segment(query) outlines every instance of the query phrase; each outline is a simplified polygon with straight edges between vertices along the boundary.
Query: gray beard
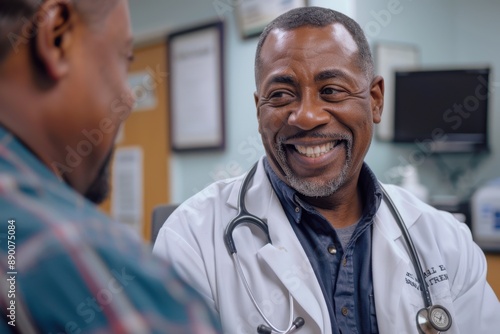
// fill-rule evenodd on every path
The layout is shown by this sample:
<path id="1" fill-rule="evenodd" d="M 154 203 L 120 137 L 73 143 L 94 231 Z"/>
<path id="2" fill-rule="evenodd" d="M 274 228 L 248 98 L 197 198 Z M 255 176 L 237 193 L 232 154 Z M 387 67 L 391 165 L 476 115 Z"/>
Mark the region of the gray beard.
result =
<path id="1" fill-rule="evenodd" d="M 287 180 L 291 187 L 301 194 L 307 197 L 326 197 L 335 193 L 346 181 L 349 170 L 352 164 L 352 140 L 349 138 L 344 138 L 346 141 L 340 145 L 346 145 L 346 159 L 339 176 L 336 178 L 322 182 L 309 181 L 303 180 L 294 175 L 286 160 L 286 155 L 283 144 L 277 144 L 276 147 L 278 154 L 278 159 Z"/>

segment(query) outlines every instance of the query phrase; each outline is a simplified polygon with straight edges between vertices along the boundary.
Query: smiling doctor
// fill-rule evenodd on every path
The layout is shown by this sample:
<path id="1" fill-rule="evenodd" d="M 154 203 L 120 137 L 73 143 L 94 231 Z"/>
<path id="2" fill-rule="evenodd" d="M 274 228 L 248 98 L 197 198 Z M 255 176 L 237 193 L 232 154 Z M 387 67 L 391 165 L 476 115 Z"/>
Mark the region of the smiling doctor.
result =
<path id="1" fill-rule="evenodd" d="M 383 106 L 384 84 L 382 78 L 374 75 L 373 61 L 367 41 L 359 25 L 344 15 L 329 9 L 307 7 L 293 10 L 279 17 L 267 26 L 260 38 L 256 54 L 255 71 L 257 89 L 255 96 L 259 129 L 267 153 L 248 174 L 240 177 L 216 182 L 181 205 L 169 218 L 159 233 L 153 252 L 172 261 L 181 274 L 199 290 L 219 314 L 225 333 L 420 333 L 495 333 L 500 327 L 500 303 L 486 280 L 486 262 L 483 253 L 473 241 L 466 225 L 458 222 L 448 213 L 437 211 L 397 186 L 381 185 L 364 160 L 372 138 L 374 123 L 380 123 Z"/>

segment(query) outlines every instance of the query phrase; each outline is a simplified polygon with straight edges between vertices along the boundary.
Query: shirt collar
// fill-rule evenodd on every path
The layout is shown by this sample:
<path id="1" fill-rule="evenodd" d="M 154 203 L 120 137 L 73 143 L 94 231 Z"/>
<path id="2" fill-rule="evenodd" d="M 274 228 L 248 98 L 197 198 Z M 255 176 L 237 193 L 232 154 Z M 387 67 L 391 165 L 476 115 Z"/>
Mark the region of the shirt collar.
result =
<path id="1" fill-rule="evenodd" d="M 318 214 L 316 210 L 310 205 L 301 201 L 297 194 L 297 191 L 289 186 L 278 177 L 268 162 L 267 158 L 264 158 L 264 167 L 272 186 L 289 217 L 293 217 L 295 222 L 299 223 L 301 218 L 302 210 L 295 209 L 299 207 L 309 212 Z M 375 175 L 371 170 L 366 163 L 363 163 L 358 182 L 358 188 L 360 189 L 363 203 L 363 214 L 360 222 L 367 221 L 371 222 L 377 211 L 381 203 L 383 196 L 381 187 Z"/>
<path id="2" fill-rule="evenodd" d="M 42 163 L 36 155 L 18 138 L 12 133 L 1 125 L 0 126 L 0 161 L 3 160 L 2 169 L 11 173 L 19 173 L 23 176 L 16 178 L 20 187 L 24 187 L 33 188 L 40 192 L 43 191 L 48 182 L 52 182 L 55 184 L 63 183 L 46 165 Z"/>

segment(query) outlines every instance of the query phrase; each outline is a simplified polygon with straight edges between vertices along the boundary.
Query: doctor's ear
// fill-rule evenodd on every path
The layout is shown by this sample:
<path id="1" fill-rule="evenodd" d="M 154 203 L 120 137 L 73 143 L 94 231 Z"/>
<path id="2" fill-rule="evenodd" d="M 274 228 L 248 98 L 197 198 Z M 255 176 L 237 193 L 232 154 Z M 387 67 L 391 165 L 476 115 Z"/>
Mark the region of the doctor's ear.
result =
<path id="1" fill-rule="evenodd" d="M 371 84 L 370 92 L 371 104 L 372 117 L 374 123 L 380 123 L 383 110 L 384 102 L 384 79 L 380 76 L 376 76 L 373 80 Z"/>
<path id="2" fill-rule="evenodd" d="M 69 72 L 68 49 L 72 43 L 74 31 L 74 18 L 76 14 L 75 10 L 71 3 L 67 0 L 46 0 L 40 7 L 35 17 L 40 17 L 44 20 L 37 20 L 35 29 L 37 33 L 34 39 L 33 52 L 36 62 L 39 79 L 43 79 L 54 82 L 65 76 Z"/>
<path id="3" fill-rule="evenodd" d="M 259 97 L 257 92 L 254 92 L 254 100 L 257 111 L 257 117 L 259 117 L 259 108 L 258 110 Z"/>
<path id="4" fill-rule="evenodd" d="M 259 97 L 257 92 L 254 92 L 254 99 L 256 110 L 257 117 L 258 123 L 258 129 L 259 133 L 263 133 L 261 131 L 260 113 L 260 109 L 258 105 L 259 103 Z"/>

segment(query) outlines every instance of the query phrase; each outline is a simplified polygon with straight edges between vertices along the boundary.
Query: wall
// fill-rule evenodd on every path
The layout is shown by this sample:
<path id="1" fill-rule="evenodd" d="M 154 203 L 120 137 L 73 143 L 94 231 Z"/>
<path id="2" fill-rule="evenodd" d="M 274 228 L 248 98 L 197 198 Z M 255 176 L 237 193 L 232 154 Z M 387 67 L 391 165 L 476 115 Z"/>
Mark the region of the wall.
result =
<path id="1" fill-rule="evenodd" d="M 456 34 L 459 38 L 457 45 L 457 61 L 460 63 L 470 63 L 471 61 L 478 63 L 489 64 L 492 69 L 490 90 L 491 94 L 491 98 L 489 126 L 489 137 L 492 151 L 491 156 L 484 160 L 473 179 L 475 184 L 480 184 L 483 180 L 495 177 L 500 177 L 500 133 L 498 130 L 500 127 L 500 45 L 497 34 L 500 30 L 500 22 L 497 17 L 500 12 L 500 2 L 496 0 L 483 0 L 472 2 L 464 0 L 460 0 L 460 5 L 457 10 L 456 23 L 457 30 Z"/>
<path id="2" fill-rule="evenodd" d="M 404 0 L 357 0 L 357 20 L 366 30 L 370 43 L 374 44 L 382 41 L 411 43 L 419 48 L 423 67 L 450 67 L 470 66 L 487 64 L 491 66 L 493 81 L 500 66 L 500 45 L 491 39 L 492 32 L 500 31 L 500 23 L 495 17 L 500 11 L 500 2 L 493 0 L 483 0 L 472 2 L 464 0 L 422 0 L 418 1 Z M 396 145 L 375 140 L 366 160 L 371 164 L 379 178 L 388 183 L 395 179 L 390 172 L 392 167 L 402 165 L 408 161 L 413 163 L 418 169 L 422 182 L 436 198 L 452 194 L 461 199 L 467 199 L 472 191 L 489 179 L 500 176 L 500 138 L 498 133 L 493 133 L 500 125 L 500 100 L 494 90 L 498 83 L 493 82 L 490 108 L 489 137 L 491 148 L 491 153 L 475 156 L 468 154 L 460 154 L 433 156 L 429 154 L 415 154 L 421 151 L 414 145 Z"/>
<path id="3" fill-rule="evenodd" d="M 500 44 L 485 38 L 489 31 L 500 32 L 500 22 L 494 18 L 500 11 L 500 2 L 493 0 L 480 0 L 472 3 L 465 0 L 338 0 L 310 0 L 309 4 L 337 9 L 356 19 L 362 27 L 366 27 L 369 40 L 371 44 L 382 41 L 411 43 L 417 45 L 420 51 L 422 64 L 428 66 L 444 66 L 481 63 L 492 64 L 494 80 L 500 64 Z M 256 113 L 253 98 L 254 87 L 253 62 L 257 39 L 241 40 L 233 12 L 228 10 L 222 17 L 226 23 L 226 76 L 226 134 L 227 150 L 219 153 L 204 153 L 174 154 L 171 162 L 172 202 L 179 202 L 184 200 L 216 179 L 242 174 L 263 152 L 257 128 Z M 418 160 L 417 166 L 423 182 L 435 194 L 441 195 L 452 194 L 466 195 L 484 180 L 500 176 L 500 134 L 492 132 L 500 127 L 500 101 L 494 93 L 491 108 L 490 136 L 491 154 L 479 157 L 464 155 L 445 156 L 440 159 L 428 156 Z M 219 19 L 212 0 L 188 0 L 178 1 L 145 0 L 130 2 L 133 28 L 137 38 Z M 392 168 L 412 159 L 416 147 L 409 145 L 395 145 L 374 139 L 367 160 L 382 181 L 394 181 L 389 172 Z M 455 171 L 472 163 L 478 164 L 475 170 L 458 179 L 458 188 L 453 187 L 445 170 Z M 219 0 L 236 4 L 239 0 Z M 390 17 L 384 14 L 391 13 Z"/>

